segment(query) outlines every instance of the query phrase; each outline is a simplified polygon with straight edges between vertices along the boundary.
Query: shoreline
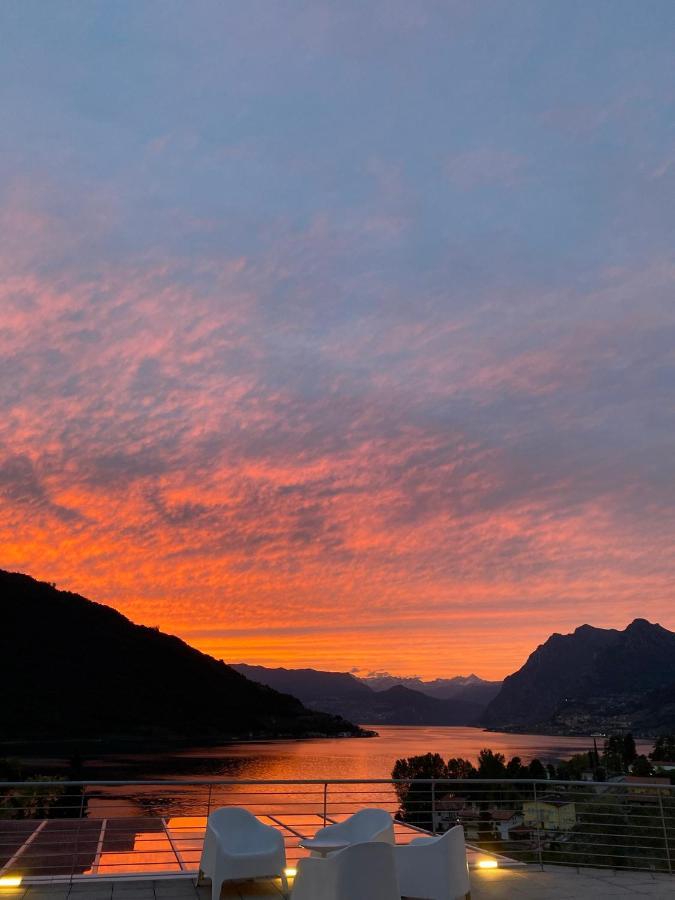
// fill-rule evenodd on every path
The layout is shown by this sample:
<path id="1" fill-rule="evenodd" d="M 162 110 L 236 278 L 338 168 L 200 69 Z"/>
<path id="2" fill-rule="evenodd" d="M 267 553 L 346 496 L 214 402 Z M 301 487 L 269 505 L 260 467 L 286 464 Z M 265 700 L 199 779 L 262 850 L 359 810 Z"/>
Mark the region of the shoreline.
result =
<path id="1" fill-rule="evenodd" d="M 264 744 L 268 745 L 315 741 L 338 740 L 360 740 L 378 737 L 377 731 L 363 727 L 361 733 L 316 734 L 312 733 L 306 735 L 254 736 L 239 737 L 227 735 L 212 737 L 149 739 L 136 737 L 98 738 L 65 738 L 59 739 L 0 741 L 0 759 L 10 760 L 59 759 L 66 760 L 74 756 L 91 755 L 102 757 L 127 754 L 142 755 L 154 755 L 167 752 L 193 749 Z"/>
<path id="2" fill-rule="evenodd" d="M 490 728 L 479 725 L 447 725 L 391 724 L 359 724 L 360 733 L 353 734 L 344 732 L 333 734 L 279 735 L 241 736 L 228 735 L 184 738 L 148 738 L 133 736 L 120 736 L 112 738 L 69 738 L 34 740 L 25 739 L 0 742 L 0 759 L 11 760 L 59 759 L 64 760 L 78 756 L 94 756 L 98 758 L 129 754 L 145 756 L 185 750 L 210 749 L 217 747 L 240 747 L 250 745 L 294 744 L 303 742 L 376 738 L 381 737 L 376 728 L 395 728 L 413 732 L 418 729 L 468 729 L 487 735 L 509 735 L 537 738 L 558 738 L 574 740 L 586 739 L 590 742 L 607 737 L 605 733 L 594 733 Z M 633 733 L 634 738 L 643 741 L 653 740 L 656 735 Z"/>
<path id="3" fill-rule="evenodd" d="M 75 781 L 132 781 L 170 778 L 189 781 L 196 778 L 222 779 L 334 779 L 338 777 L 388 779 L 397 759 L 428 753 L 439 753 L 443 758 L 460 757 L 475 761 L 481 750 L 487 748 L 510 757 L 518 756 L 527 762 L 536 758 L 543 762 L 556 764 L 592 747 L 593 737 L 488 732 L 477 726 L 379 726 L 378 741 L 349 741 L 315 737 L 301 738 L 289 736 L 200 741 L 107 742 L 91 741 L 85 745 L 76 741 L 6 743 L 0 746 L 0 758 L 4 757 L 1 778 L 7 781 L 21 781 L 38 776 Z M 650 749 L 644 741 L 637 751 L 645 754 Z"/>

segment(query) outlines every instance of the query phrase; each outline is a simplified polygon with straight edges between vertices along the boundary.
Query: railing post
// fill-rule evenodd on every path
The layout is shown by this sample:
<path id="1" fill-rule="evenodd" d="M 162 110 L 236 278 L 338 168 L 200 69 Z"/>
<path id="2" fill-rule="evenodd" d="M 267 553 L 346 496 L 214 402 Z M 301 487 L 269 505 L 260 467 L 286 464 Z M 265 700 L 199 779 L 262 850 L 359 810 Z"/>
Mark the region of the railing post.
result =
<path id="1" fill-rule="evenodd" d="M 81 796 L 77 828 L 75 830 L 75 839 L 73 848 L 71 861 L 70 882 L 72 885 L 72 880 L 75 873 L 76 864 L 79 852 L 80 832 L 81 831 L 84 808 L 85 795 L 86 791 L 86 785 L 81 785 Z"/>
<path id="2" fill-rule="evenodd" d="M 436 786 L 436 782 L 435 777 L 432 781 L 431 802 L 432 826 L 432 834 L 435 835 L 436 833 L 436 794 L 435 790 Z"/>
<path id="3" fill-rule="evenodd" d="M 327 803 L 328 783 L 324 781 L 323 792 L 323 823 L 325 828 L 327 822 Z"/>
<path id="4" fill-rule="evenodd" d="M 537 848 L 540 867 L 543 872 L 542 836 L 541 838 L 540 820 L 539 815 L 540 815 L 537 797 L 537 787 L 536 782 L 533 782 L 534 799 L 537 825 Z"/>
<path id="5" fill-rule="evenodd" d="M 207 802 L 207 820 L 208 818 L 211 810 L 212 792 L 213 785 L 209 783 Z"/>
<path id="6" fill-rule="evenodd" d="M 659 807 L 663 831 L 667 865 L 669 874 L 673 875 L 672 863 L 668 839 L 668 833 L 664 814 L 662 794 L 657 788 L 658 792 Z"/>

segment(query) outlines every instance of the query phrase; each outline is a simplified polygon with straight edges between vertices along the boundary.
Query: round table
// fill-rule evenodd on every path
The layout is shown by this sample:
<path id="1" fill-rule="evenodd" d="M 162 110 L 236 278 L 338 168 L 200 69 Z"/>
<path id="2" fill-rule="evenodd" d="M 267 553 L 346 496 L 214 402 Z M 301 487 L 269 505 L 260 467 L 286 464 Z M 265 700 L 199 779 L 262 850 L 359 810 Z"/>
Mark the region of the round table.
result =
<path id="1" fill-rule="evenodd" d="M 306 839 L 299 842 L 301 848 L 309 850 L 314 853 L 318 853 L 321 857 L 325 857 L 332 852 L 344 849 L 349 846 L 348 842 L 326 839 Z"/>

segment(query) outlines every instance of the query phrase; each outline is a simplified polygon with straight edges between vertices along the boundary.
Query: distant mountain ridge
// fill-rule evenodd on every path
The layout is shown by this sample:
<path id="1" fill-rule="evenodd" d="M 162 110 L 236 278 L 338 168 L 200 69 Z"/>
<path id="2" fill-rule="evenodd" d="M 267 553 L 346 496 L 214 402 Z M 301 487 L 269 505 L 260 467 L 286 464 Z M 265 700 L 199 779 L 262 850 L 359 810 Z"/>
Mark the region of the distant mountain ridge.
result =
<path id="1" fill-rule="evenodd" d="M 292 669 L 251 666 L 243 663 L 232 666 L 240 673 L 276 689 L 291 693 L 312 708 L 344 716 L 353 721 L 370 724 L 429 725 L 471 725 L 477 722 L 486 704 L 500 687 L 473 677 L 468 683 L 454 685 L 454 696 L 446 697 L 438 696 L 408 687 L 408 682 L 418 683 L 420 679 L 391 679 L 391 684 L 385 687 L 380 682 L 377 691 L 365 681 L 349 673 L 329 672 L 312 669 Z M 481 688 L 487 688 L 488 699 L 477 698 Z"/>
<path id="2" fill-rule="evenodd" d="M 627 730 L 648 734 L 675 728 L 675 633 L 638 617 L 622 631 L 582 625 L 571 634 L 554 634 L 532 653 L 522 668 L 505 679 L 501 691 L 488 705 L 480 721 L 488 727 L 500 730 L 530 730 L 553 733 L 588 733 L 595 730 Z"/>
<path id="3" fill-rule="evenodd" d="M 194 649 L 176 637 L 131 622 L 115 610 L 18 573 L 0 571 L 0 682 L 3 691 L 0 742 L 18 741 L 94 739 L 222 740 L 240 737 L 298 737 L 363 733 L 345 720 L 308 709 L 297 699 L 249 680 L 224 663 Z"/>
<path id="4" fill-rule="evenodd" d="M 456 676 L 452 678 L 437 678 L 427 682 L 417 677 L 399 677 L 389 674 L 383 675 L 379 674 L 360 678 L 361 681 L 376 691 L 381 691 L 400 685 L 439 699 L 460 699 L 464 701 L 486 705 L 497 695 L 501 687 L 502 681 L 486 681 L 473 674 L 466 676 Z"/>
<path id="5" fill-rule="evenodd" d="M 306 702 L 318 701 L 325 698 L 363 697 L 370 695 L 371 691 L 366 685 L 350 673 L 317 670 L 309 668 L 292 669 L 282 668 L 270 668 L 239 663 L 231 665 L 234 669 L 252 680 L 272 687 L 276 690 L 288 693 Z"/>
<path id="6" fill-rule="evenodd" d="M 454 698 L 446 699 L 435 698 L 401 685 L 396 685 L 382 691 L 373 692 L 368 716 L 357 720 L 373 724 L 426 725 L 476 725 L 484 707 L 480 704 Z"/>

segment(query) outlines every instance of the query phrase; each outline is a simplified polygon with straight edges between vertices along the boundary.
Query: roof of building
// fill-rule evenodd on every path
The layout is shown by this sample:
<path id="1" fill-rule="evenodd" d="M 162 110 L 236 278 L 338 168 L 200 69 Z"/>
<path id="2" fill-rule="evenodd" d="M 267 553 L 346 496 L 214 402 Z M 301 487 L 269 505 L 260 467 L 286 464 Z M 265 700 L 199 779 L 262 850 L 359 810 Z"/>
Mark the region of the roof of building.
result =
<path id="1" fill-rule="evenodd" d="M 643 776 L 627 775 L 619 779 L 623 782 L 631 784 L 638 784 L 659 785 L 669 786 L 671 784 L 670 779 L 666 777 L 650 776 Z"/>
<path id="2" fill-rule="evenodd" d="M 574 801 L 560 797 L 556 795 L 546 795 L 533 800 L 525 801 L 525 803 L 530 803 L 543 804 L 557 807 L 561 807 L 569 805 L 573 805 Z"/>
<path id="3" fill-rule="evenodd" d="M 516 810 L 500 809 L 491 809 L 489 812 L 490 818 L 495 821 L 509 821 L 520 814 Z"/>
<path id="4" fill-rule="evenodd" d="M 436 809 L 442 811 L 458 811 L 463 809 L 466 805 L 466 801 L 460 798 L 444 797 L 436 803 Z"/>

